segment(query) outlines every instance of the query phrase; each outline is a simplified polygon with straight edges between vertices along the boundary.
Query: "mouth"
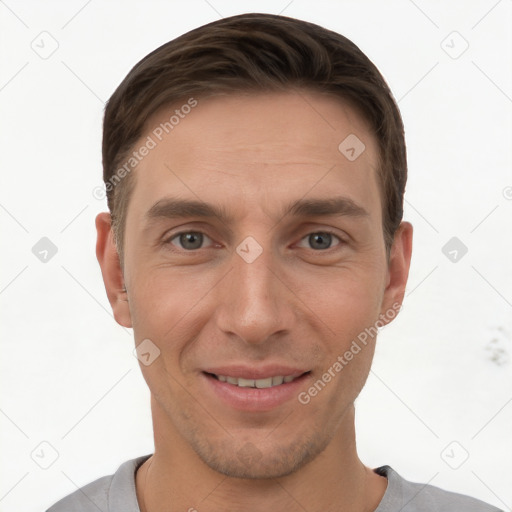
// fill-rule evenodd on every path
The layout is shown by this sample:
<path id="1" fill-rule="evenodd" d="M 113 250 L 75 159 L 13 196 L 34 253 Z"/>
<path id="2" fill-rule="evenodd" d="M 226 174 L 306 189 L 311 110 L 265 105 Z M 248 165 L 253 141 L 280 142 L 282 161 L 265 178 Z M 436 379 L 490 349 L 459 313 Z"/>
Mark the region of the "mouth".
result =
<path id="1" fill-rule="evenodd" d="M 307 385 L 307 380 L 311 379 L 311 372 L 298 369 L 281 368 L 269 369 L 263 371 L 251 370 L 246 367 L 239 368 L 208 369 L 208 371 L 201 371 L 202 378 L 200 380 L 204 395 L 209 397 L 212 402 L 223 408 L 227 405 L 228 409 L 247 412 L 267 412 L 273 410 L 278 410 L 280 406 L 295 399 L 302 388 Z"/>
<path id="2" fill-rule="evenodd" d="M 309 371 L 300 374 L 290 375 L 278 375 L 265 378 L 256 379 L 240 377 L 236 377 L 227 375 L 218 375 L 213 373 L 203 372 L 207 375 L 216 379 L 221 382 L 227 383 L 239 387 L 265 389 L 278 386 L 292 382 L 304 375 L 311 373 Z"/>

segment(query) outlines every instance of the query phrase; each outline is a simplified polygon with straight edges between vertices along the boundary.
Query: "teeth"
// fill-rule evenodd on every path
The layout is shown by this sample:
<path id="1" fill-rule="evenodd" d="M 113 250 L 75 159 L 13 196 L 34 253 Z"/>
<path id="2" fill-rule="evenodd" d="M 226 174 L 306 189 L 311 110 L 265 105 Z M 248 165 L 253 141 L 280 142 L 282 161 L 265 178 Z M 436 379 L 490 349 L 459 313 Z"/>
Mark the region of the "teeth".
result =
<path id="1" fill-rule="evenodd" d="M 255 385 L 255 380 L 251 379 L 238 378 L 238 386 L 241 387 L 254 387 Z"/>
<path id="2" fill-rule="evenodd" d="M 293 381 L 296 377 L 292 376 L 278 376 L 270 377 L 262 379 L 250 379 L 230 377 L 231 376 L 216 375 L 219 381 L 228 383 L 242 387 L 248 387 L 262 389 L 280 385 L 284 383 L 288 383 Z"/>
<path id="3" fill-rule="evenodd" d="M 259 379 L 255 381 L 256 388 L 260 388 L 260 389 L 272 387 L 273 383 L 273 378 L 271 377 L 264 379 Z"/>

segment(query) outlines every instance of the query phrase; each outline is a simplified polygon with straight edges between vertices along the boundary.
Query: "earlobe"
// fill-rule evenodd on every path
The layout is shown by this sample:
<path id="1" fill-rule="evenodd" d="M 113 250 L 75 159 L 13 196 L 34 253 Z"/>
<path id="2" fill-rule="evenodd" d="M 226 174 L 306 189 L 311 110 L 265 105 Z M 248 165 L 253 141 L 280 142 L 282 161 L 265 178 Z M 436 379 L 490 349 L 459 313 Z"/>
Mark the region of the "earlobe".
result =
<path id="1" fill-rule="evenodd" d="M 106 290 L 107 296 L 112 308 L 115 320 L 122 326 L 130 328 L 132 327 L 129 305 L 122 271 L 118 252 L 114 240 L 113 233 L 111 227 L 111 215 L 105 211 L 97 215 L 96 220 L 97 239 L 96 248 L 96 255 L 101 269 L 102 275 Z"/>
<path id="2" fill-rule="evenodd" d="M 381 317 L 386 317 L 391 321 L 402 304 L 409 273 L 412 251 L 412 246 L 413 226 L 408 222 L 402 222 L 396 231 L 391 249 L 388 267 L 387 278 L 387 282 L 382 303 Z M 389 314 L 393 310 L 395 314 Z"/>

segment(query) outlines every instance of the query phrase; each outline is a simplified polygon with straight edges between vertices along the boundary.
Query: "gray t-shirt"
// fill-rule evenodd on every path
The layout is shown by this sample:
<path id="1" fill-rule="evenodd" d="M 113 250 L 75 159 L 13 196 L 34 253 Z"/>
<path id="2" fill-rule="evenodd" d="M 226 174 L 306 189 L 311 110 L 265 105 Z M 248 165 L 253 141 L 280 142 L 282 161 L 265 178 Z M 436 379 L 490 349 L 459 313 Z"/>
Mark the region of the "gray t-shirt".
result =
<path id="1" fill-rule="evenodd" d="M 388 484 L 385 493 L 375 512 L 504 512 L 501 510 L 476 499 L 463 495 L 446 491 L 433 486 L 409 482 L 403 478 L 389 466 L 383 466 L 374 470 L 377 474 L 388 477 Z M 46 511 L 50 512 L 140 512 L 136 495 L 135 474 L 139 466 L 151 456 L 146 455 L 128 461 L 122 464 L 114 475 L 106 476 L 88 484 L 62 499 Z"/>

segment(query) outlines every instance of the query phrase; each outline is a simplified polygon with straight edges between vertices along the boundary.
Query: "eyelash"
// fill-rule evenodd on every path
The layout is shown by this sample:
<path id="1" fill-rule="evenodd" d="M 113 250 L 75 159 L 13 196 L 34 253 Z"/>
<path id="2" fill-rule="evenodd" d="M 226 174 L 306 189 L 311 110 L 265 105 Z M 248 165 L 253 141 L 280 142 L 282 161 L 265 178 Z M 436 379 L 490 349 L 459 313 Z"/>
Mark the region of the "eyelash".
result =
<path id="1" fill-rule="evenodd" d="M 311 235 L 316 234 L 328 234 L 337 239 L 338 239 L 339 243 L 326 249 L 315 250 L 311 248 L 308 249 L 317 253 L 324 252 L 328 252 L 332 249 L 345 245 L 346 241 L 337 234 L 332 230 L 326 229 L 323 230 L 313 231 L 308 233 L 299 240 L 302 241 L 307 238 Z M 174 234 L 170 237 L 166 238 L 163 242 L 164 246 L 173 245 L 172 241 L 177 238 L 184 234 L 201 234 L 205 237 L 212 239 L 207 235 L 200 231 L 186 230 L 188 231 L 182 231 Z M 176 250 L 183 252 L 190 253 L 194 253 L 202 249 L 189 249 L 191 250 L 177 248 Z"/>

